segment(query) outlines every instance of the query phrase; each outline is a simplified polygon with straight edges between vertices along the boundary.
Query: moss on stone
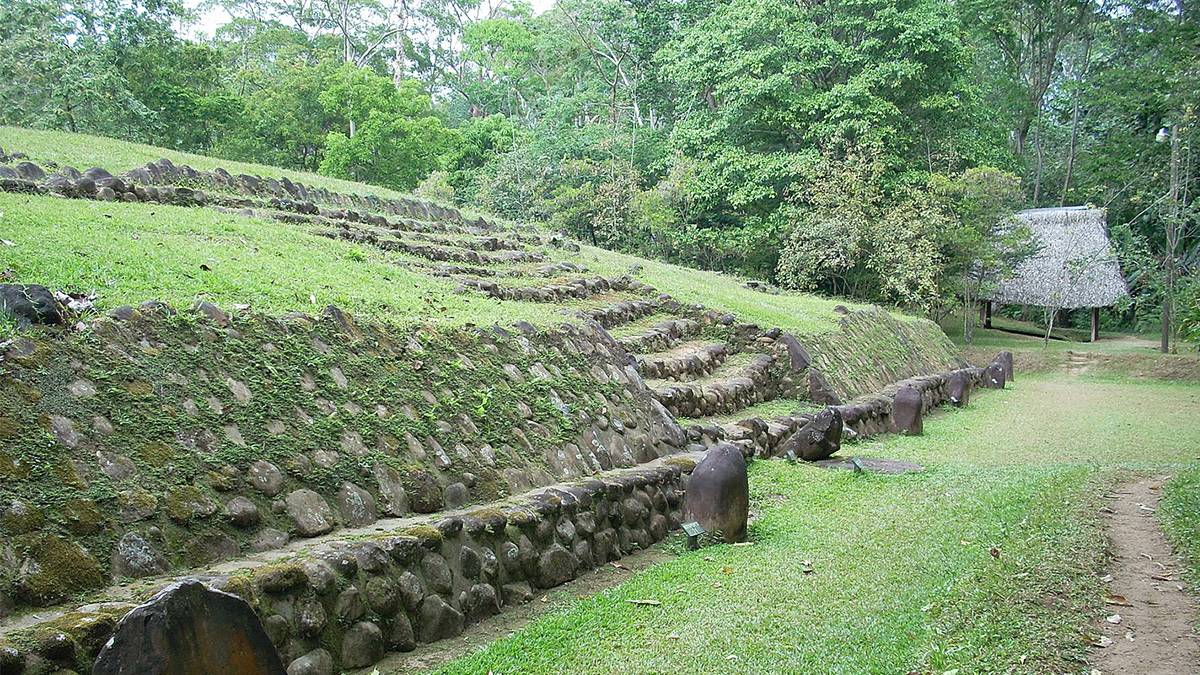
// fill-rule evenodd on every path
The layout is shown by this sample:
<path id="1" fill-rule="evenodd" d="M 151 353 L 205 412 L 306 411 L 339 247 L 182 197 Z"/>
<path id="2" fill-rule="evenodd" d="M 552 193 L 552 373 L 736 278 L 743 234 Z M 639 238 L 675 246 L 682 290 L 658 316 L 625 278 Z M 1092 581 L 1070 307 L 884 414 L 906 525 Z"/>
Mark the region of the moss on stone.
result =
<path id="1" fill-rule="evenodd" d="M 304 586 L 307 582 L 307 576 L 301 564 L 291 562 L 286 562 L 267 565 L 255 569 L 252 574 L 255 583 L 267 593 L 279 593 Z"/>
<path id="2" fill-rule="evenodd" d="M 155 441 L 146 444 L 139 450 L 138 456 L 149 465 L 157 468 L 161 468 L 171 461 L 177 452 L 169 445 L 160 441 Z"/>
<path id="3" fill-rule="evenodd" d="M 417 538 L 422 544 L 431 543 L 440 543 L 443 538 L 442 534 L 437 528 L 427 525 L 416 525 L 404 529 L 402 533 Z"/>
<path id="4" fill-rule="evenodd" d="M 173 488 L 167 496 L 165 506 L 167 514 L 172 520 L 181 523 L 186 523 L 203 515 L 205 511 L 211 508 L 211 502 L 201 489 L 193 485 L 185 485 Z"/>
<path id="5" fill-rule="evenodd" d="M 99 532 L 105 523 L 105 518 L 97 505 L 92 500 L 78 498 L 69 500 L 63 504 L 62 511 L 68 530 L 77 535 L 87 535 Z"/>
<path id="6" fill-rule="evenodd" d="M 100 587 L 105 583 L 100 566 L 90 554 L 76 543 L 55 535 L 36 535 L 27 544 L 28 562 L 18 583 L 18 594 L 30 604 L 45 605 L 60 601 L 80 592 Z"/>
<path id="7" fill-rule="evenodd" d="M 697 463 L 696 460 L 689 456 L 674 456 L 663 459 L 663 463 L 669 465 L 678 467 L 685 472 L 691 472 L 695 467 Z"/>

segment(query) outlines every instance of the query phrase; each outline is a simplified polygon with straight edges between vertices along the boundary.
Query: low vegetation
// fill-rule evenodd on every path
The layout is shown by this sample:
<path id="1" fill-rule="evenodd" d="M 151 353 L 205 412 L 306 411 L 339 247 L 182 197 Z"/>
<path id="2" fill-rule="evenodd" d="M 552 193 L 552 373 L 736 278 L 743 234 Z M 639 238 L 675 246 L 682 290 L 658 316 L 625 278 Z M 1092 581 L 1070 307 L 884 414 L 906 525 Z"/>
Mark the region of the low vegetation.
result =
<path id="1" fill-rule="evenodd" d="M 1098 514 L 1104 492 L 1131 471 L 1172 471 L 1195 465 L 1200 428 L 1179 422 L 1200 403 L 1200 390 L 1183 385 L 1023 376 L 1010 391 L 980 393 L 968 409 L 945 412 L 927 421 L 922 437 L 891 437 L 850 447 L 845 453 L 921 462 L 925 472 L 896 476 L 861 475 L 781 462 L 758 462 L 752 466 L 752 545 L 712 547 L 686 553 L 596 597 L 573 600 L 507 639 L 446 666 L 442 672 L 649 672 L 910 672 L 1074 672 L 1084 668 L 1090 625 L 1102 610 L 1100 581 L 1108 549 Z M 1167 512 L 1195 513 L 1195 468 L 1169 492 Z M 1170 526 L 1195 551 L 1194 517 Z M 1146 444 L 1146 429 L 1171 429 Z M 656 599 L 662 605 L 641 607 L 630 600 Z"/>

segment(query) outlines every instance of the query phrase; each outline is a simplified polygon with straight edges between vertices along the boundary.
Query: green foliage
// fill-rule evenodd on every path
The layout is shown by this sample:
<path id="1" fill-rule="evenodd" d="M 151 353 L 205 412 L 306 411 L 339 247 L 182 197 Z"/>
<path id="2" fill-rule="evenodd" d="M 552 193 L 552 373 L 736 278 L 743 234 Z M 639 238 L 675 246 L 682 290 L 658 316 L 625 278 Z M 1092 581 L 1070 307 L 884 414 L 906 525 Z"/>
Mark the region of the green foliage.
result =
<path id="1" fill-rule="evenodd" d="M 368 69 L 345 64 L 332 74 L 319 95 L 319 102 L 326 113 L 348 125 L 348 134 L 330 130 L 325 140 L 324 156 L 319 171 L 326 175 L 378 184 L 402 190 L 411 189 L 434 169 L 442 167 L 443 158 L 458 142 L 457 134 L 447 129 L 439 118 L 432 114 L 432 101 L 419 82 L 407 80 L 398 85 Z"/>

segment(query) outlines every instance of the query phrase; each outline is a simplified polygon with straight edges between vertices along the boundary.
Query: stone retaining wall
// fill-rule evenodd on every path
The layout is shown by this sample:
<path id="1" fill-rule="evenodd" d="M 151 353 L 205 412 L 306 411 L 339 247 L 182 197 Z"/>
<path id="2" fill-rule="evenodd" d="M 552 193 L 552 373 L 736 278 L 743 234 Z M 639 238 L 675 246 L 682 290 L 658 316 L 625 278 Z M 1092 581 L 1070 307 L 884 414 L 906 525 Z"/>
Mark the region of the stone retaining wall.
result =
<path id="1" fill-rule="evenodd" d="M 329 673 L 372 665 L 388 651 L 410 651 L 418 645 L 456 636 L 467 626 L 534 597 L 536 593 L 571 580 L 582 573 L 662 540 L 680 524 L 682 499 L 695 456 L 680 456 L 654 467 L 626 470 L 540 491 L 495 507 L 431 519 L 385 535 L 318 545 L 300 555 L 227 575 L 202 578 L 213 587 L 242 596 L 255 610 L 291 673 Z M 129 602 L 87 607 L 45 623 L 0 646 L 0 671 L 38 675 L 65 669 L 87 670 L 119 619 L 133 607 Z"/>
<path id="2" fill-rule="evenodd" d="M 454 328 L 405 331 L 358 323 L 334 307 L 318 318 L 295 314 L 276 319 L 248 313 L 230 314 L 204 302 L 188 313 L 149 303 L 115 310 L 83 331 L 16 339 L 0 357 L 0 617 L 23 607 L 50 605 L 122 577 L 150 576 L 280 547 L 291 540 L 369 524 L 381 517 L 432 512 L 492 501 L 539 486 L 642 463 L 684 449 L 685 437 L 675 421 L 654 399 L 624 350 L 594 323 L 540 331 L 525 323 L 512 329 Z"/>
<path id="3" fill-rule="evenodd" d="M 861 397 L 850 403 L 832 406 L 841 414 L 845 428 L 852 430 L 857 437 L 864 438 L 891 432 L 891 406 L 897 390 L 905 386 L 912 386 L 922 393 L 922 414 L 926 415 L 949 400 L 948 386 L 953 372 L 964 372 L 975 389 L 983 385 L 983 368 L 972 367 L 933 375 L 909 378 L 889 385 L 879 392 Z M 770 419 L 751 418 L 724 425 L 692 425 L 686 429 L 690 439 L 710 446 L 720 442 L 731 442 L 742 447 L 745 454 L 760 457 L 776 457 L 781 443 L 816 417 L 814 412 Z"/>

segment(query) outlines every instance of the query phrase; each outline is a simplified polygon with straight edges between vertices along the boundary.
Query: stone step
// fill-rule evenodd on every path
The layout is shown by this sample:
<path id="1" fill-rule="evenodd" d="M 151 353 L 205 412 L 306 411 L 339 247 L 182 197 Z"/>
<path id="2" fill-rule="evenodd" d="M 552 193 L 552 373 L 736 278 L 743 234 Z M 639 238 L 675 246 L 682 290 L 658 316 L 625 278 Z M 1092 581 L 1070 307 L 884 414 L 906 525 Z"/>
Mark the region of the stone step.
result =
<path id="1" fill-rule="evenodd" d="M 666 351 L 636 356 L 642 374 L 646 379 L 684 381 L 691 380 L 709 375 L 724 363 L 731 349 L 728 344 L 699 341 L 683 342 Z"/>
<path id="2" fill-rule="evenodd" d="M 688 382 L 646 382 L 656 399 L 675 416 L 692 418 L 734 413 L 759 403 L 771 400 L 779 394 L 782 374 L 775 372 L 779 359 L 773 353 L 748 354 L 746 359 L 727 363 L 705 378 Z"/>
<path id="3" fill-rule="evenodd" d="M 664 295 L 657 298 L 641 300 L 627 300 L 579 312 L 581 317 L 595 321 L 605 329 L 610 330 L 633 322 L 661 311 L 668 310 L 677 304 Z"/>
<path id="4" fill-rule="evenodd" d="M 687 339 L 698 335 L 703 325 L 694 319 L 686 318 L 669 318 L 653 324 L 640 332 L 616 337 L 617 341 L 628 351 L 634 354 L 665 351 L 677 345 Z"/>
<path id="5" fill-rule="evenodd" d="M 597 295 L 614 291 L 629 291 L 637 293 L 653 290 L 641 283 L 628 277 L 613 279 L 602 277 L 586 277 L 573 279 L 563 283 L 534 286 L 507 286 L 493 281 L 471 278 L 460 279 L 459 291 L 476 290 L 496 299 L 532 302 L 561 302 L 572 299 L 582 300 Z"/>

